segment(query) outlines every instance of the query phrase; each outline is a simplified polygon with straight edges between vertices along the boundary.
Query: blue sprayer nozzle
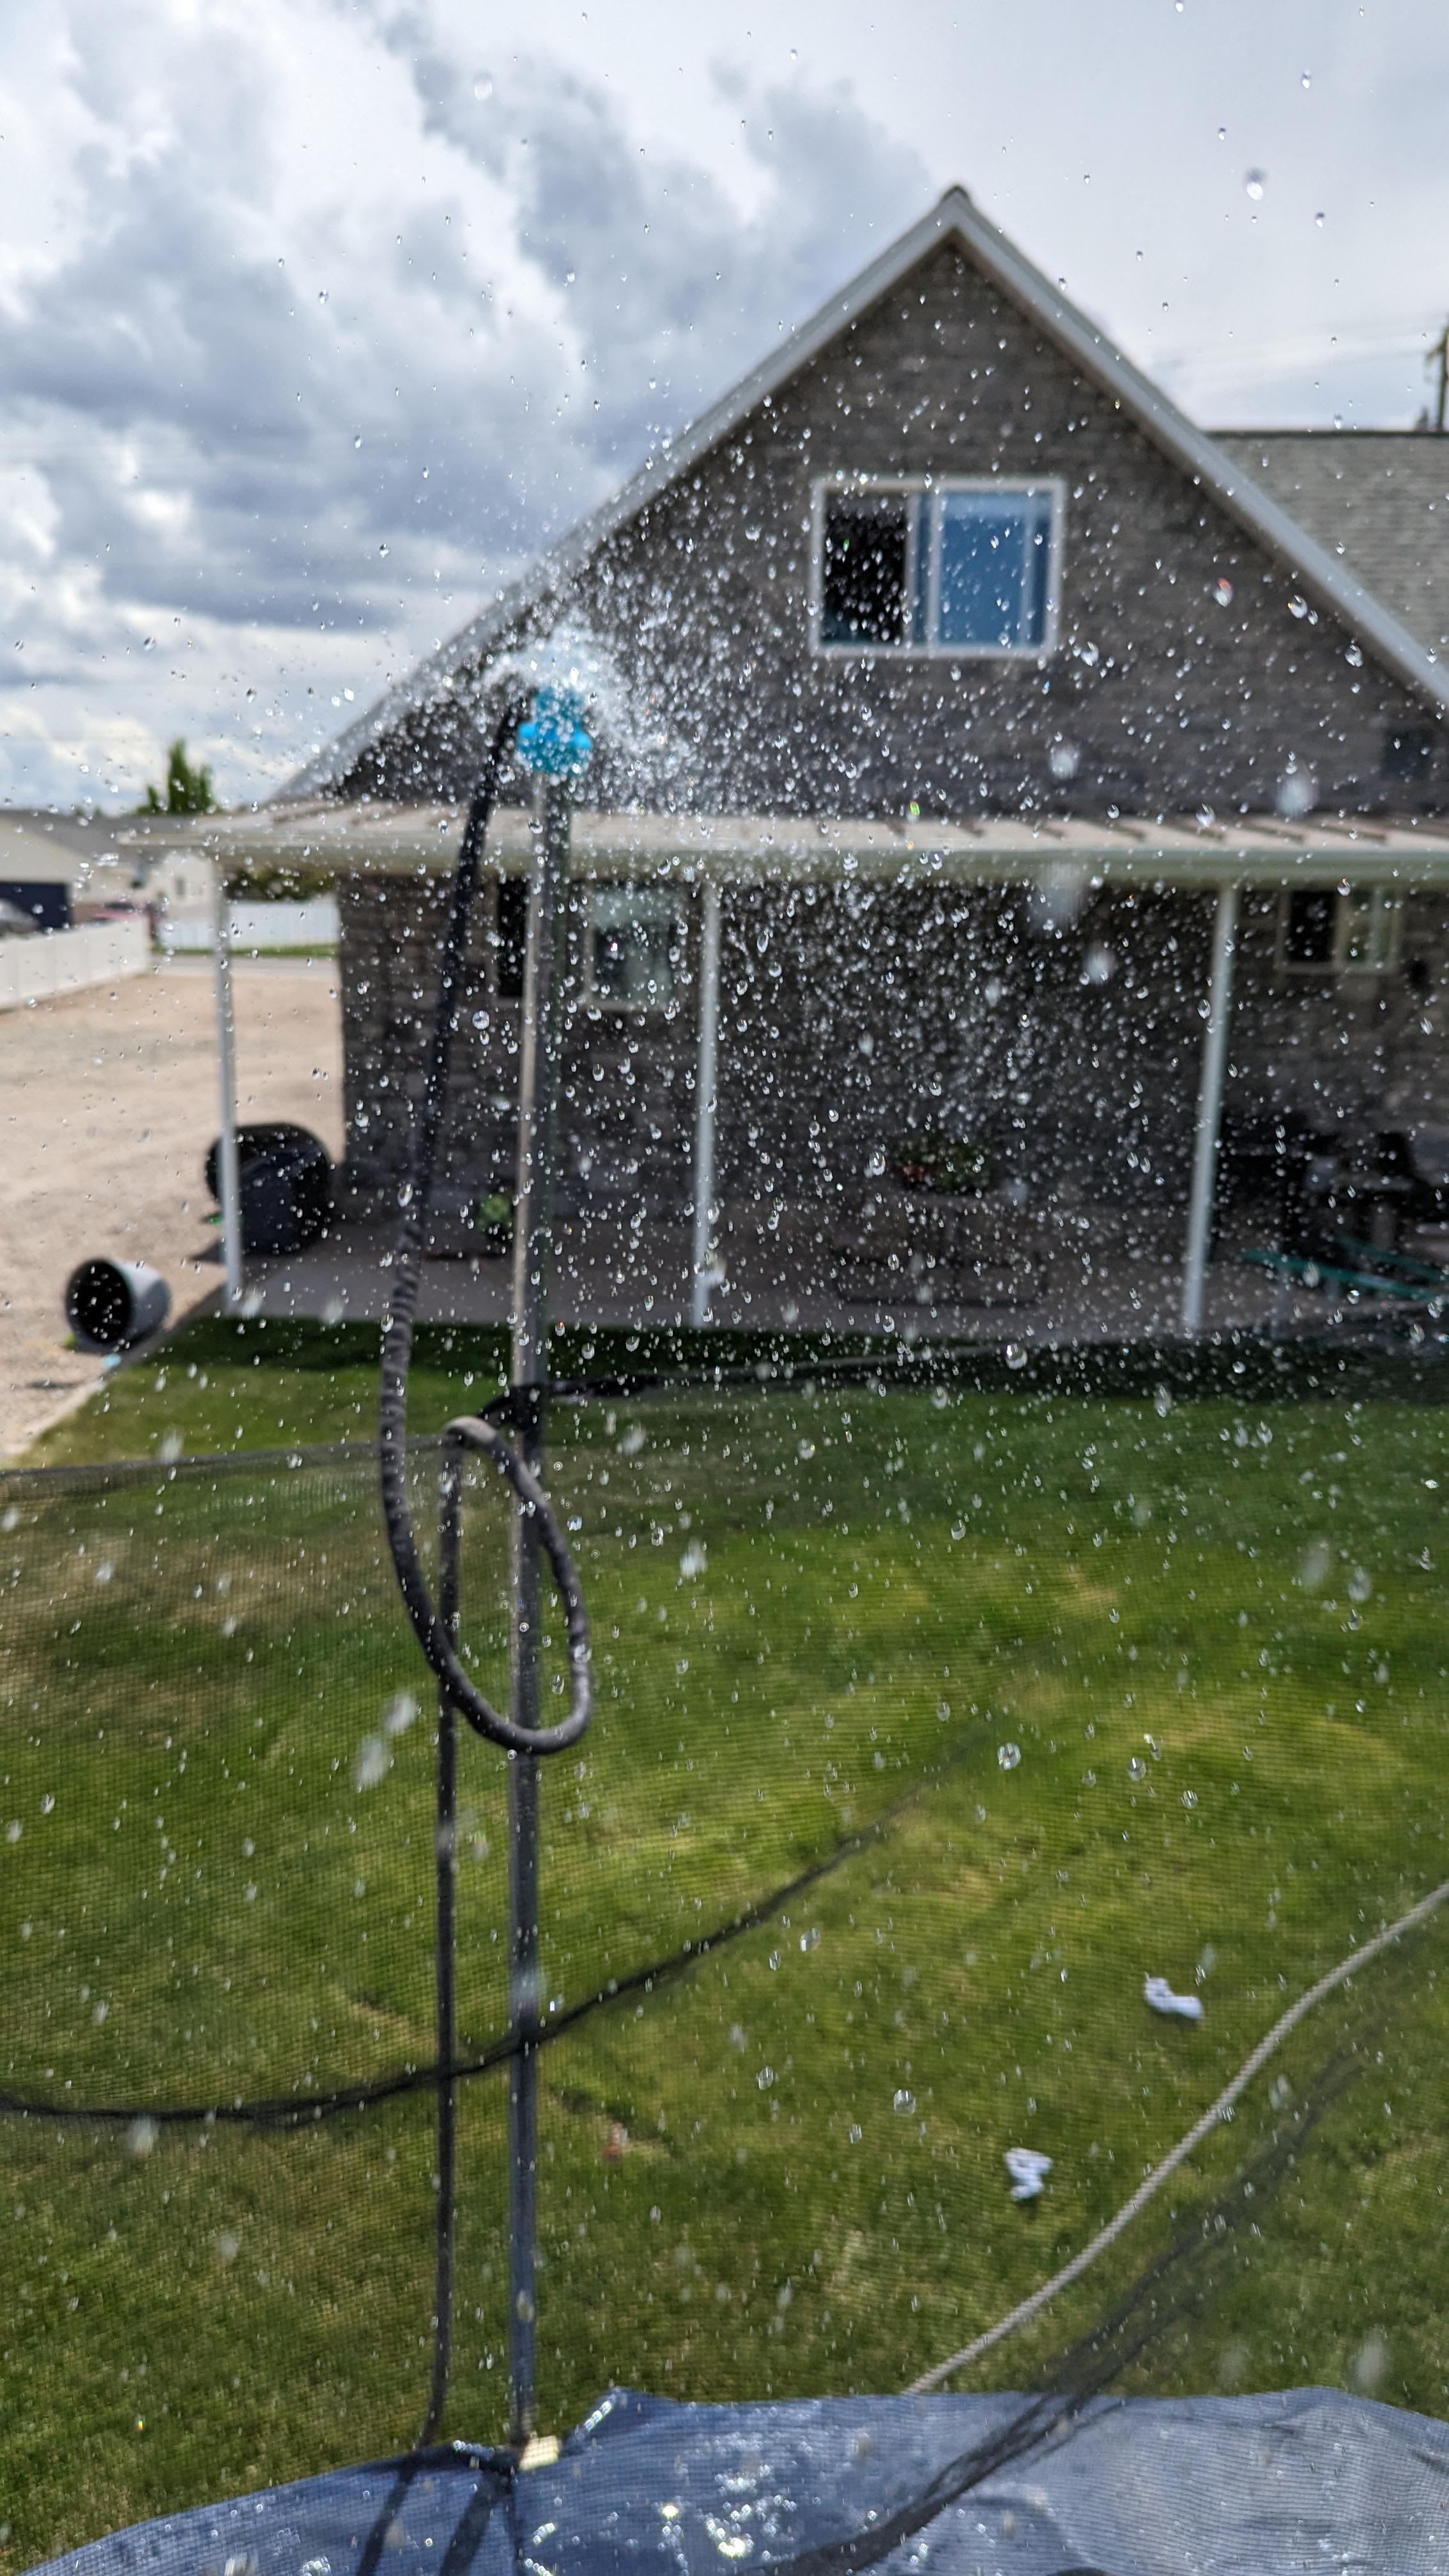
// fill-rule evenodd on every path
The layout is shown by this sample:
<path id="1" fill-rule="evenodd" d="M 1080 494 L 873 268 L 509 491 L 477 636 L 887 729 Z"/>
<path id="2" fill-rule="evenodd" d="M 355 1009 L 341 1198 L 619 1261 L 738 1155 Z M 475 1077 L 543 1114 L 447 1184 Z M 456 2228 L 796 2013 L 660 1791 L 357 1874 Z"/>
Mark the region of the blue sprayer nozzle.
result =
<path id="1" fill-rule="evenodd" d="M 580 688 L 547 682 L 536 690 L 533 718 L 519 726 L 518 751 L 523 764 L 529 771 L 555 777 L 576 777 L 586 768 L 593 749 L 591 737 L 582 725 L 586 699 Z"/>

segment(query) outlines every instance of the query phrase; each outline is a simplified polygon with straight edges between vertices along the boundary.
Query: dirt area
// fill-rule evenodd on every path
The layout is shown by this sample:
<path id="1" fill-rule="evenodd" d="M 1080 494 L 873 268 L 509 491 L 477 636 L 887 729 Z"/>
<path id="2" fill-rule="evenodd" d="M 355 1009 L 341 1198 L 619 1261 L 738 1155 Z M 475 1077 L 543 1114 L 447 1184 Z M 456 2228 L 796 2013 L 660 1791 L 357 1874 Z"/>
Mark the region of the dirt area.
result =
<path id="1" fill-rule="evenodd" d="M 210 961 L 173 959 L 119 985 L 0 1013 L 0 1457 L 12 1460 L 45 1425 L 71 1408 L 102 1374 L 96 1359 L 68 1349 L 62 1302 L 65 1280 L 78 1261 L 96 1254 L 144 1260 L 162 1273 L 172 1290 L 172 1320 L 216 1295 L 219 1288 L 218 1244 L 201 1164 L 218 1126 L 216 1034 Z M 293 1119 L 312 1128 L 336 1155 L 342 1144 L 341 1039 L 335 964 L 326 960 L 238 960 L 234 977 L 238 1118 Z"/>

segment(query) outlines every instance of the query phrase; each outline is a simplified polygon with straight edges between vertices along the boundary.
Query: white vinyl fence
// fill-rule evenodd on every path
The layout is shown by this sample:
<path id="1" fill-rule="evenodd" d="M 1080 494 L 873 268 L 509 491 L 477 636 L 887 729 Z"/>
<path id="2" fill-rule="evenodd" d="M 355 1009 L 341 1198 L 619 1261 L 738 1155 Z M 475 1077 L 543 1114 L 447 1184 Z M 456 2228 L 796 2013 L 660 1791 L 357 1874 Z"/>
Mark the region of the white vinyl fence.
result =
<path id="1" fill-rule="evenodd" d="M 0 938 L 0 1010 L 12 1009 L 139 974 L 149 965 L 151 950 L 149 928 L 144 918 L 122 921 L 92 923 L 39 935 Z"/>
<path id="2" fill-rule="evenodd" d="M 337 946 L 340 926 L 336 897 L 324 895 L 298 901 L 234 902 L 231 907 L 232 947 L 239 954 L 298 948 L 327 949 Z M 210 950 L 214 943 L 210 917 L 176 917 L 163 913 L 158 926 L 158 943 L 168 952 Z"/>

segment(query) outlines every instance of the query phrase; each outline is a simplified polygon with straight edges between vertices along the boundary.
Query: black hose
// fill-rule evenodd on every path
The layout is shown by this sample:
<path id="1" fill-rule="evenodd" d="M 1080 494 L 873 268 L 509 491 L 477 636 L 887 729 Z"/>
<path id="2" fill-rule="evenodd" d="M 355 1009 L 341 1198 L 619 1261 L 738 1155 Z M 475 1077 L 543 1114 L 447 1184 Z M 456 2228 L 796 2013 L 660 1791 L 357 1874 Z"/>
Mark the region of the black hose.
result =
<path id="1" fill-rule="evenodd" d="M 419 1558 L 406 1497 L 406 1420 L 407 1388 L 427 1218 L 451 1052 L 466 965 L 470 916 L 505 751 L 518 725 L 520 706 L 510 702 L 496 724 L 470 806 L 453 879 L 425 1088 L 412 1140 L 382 1353 L 379 1434 L 382 1504 L 392 1558 L 407 1611 L 423 1654 L 450 1702 L 477 1732 L 515 1753 L 544 1755 L 564 1749 L 582 1734 L 591 1713 L 591 1659 L 586 1609 L 565 1538 L 535 1475 L 490 1424 L 469 1422 L 465 1434 L 504 1474 L 521 1505 L 533 1516 L 564 1609 L 571 1694 L 569 1715 L 553 1727 L 525 1728 L 492 1707 L 462 1667 L 445 1622 L 431 1597 Z"/>

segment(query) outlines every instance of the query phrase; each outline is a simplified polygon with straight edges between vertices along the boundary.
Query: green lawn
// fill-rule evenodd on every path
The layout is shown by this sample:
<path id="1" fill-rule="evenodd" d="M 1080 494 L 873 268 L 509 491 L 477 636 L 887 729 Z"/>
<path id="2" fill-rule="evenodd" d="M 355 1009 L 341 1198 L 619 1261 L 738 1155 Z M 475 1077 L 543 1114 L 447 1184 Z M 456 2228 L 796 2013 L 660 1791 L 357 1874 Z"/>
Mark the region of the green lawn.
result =
<path id="1" fill-rule="evenodd" d="M 1316 1388 L 1224 1363 L 1216 1387 L 1081 1391 L 1050 1365 L 992 1382 L 615 1401 L 557 1417 L 553 1477 L 587 1576 L 600 1676 L 594 1729 L 545 1775 L 545 1946 L 550 1996 L 565 2002 L 681 1948 L 815 1861 L 836 1861 L 805 1895 L 672 1981 L 604 2009 L 545 2056 L 540 2330 L 544 2420 L 562 2428 L 613 2378 L 695 2397 L 897 2387 L 1056 2269 L 1192 2120 L 1290 1995 L 1446 1874 L 1441 1499 L 1449 1490 L 1447 1417 L 1417 1389 L 1325 1366 Z M 8 1965 L 3 2083 L 44 2100 L 228 2103 L 425 2065 L 430 2047 L 430 1731 L 392 1591 L 367 1462 L 173 1468 L 169 1456 L 361 1436 L 371 1427 L 375 1336 L 209 1324 L 177 1338 L 54 1436 L 47 1457 L 151 1456 L 119 1483 L 4 1484 L 1 1817 L 0 1950 Z M 405 2444 L 422 2411 L 430 2298 L 431 2116 L 424 2094 L 289 2133 L 0 2121 L 8 2247 L 0 2470 L 14 2566 L 128 2518 Z M 1305 2111 L 1327 2060 L 1355 2078 L 1301 2136 L 1289 2175 L 1212 2236 L 1195 2303 L 1141 2355 L 1127 2384 L 1166 2390 L 1340 2382 L 1442 2414 L 1449 2392 L 1443 2228 L 1446 1919 L 1330 2005 L 1124 2248 L 977 2383 L 1019 2386 Z M 502 2089 L 494 2076 L 465 2088 L 458 2358 L 449 2432 L 503 2430 Z M 464 1742 L 460 1978 L 465 2043 L 486 2041 L 502 2018 L 502 1766 Z M 430 1429 L 497 1386 L 497 1338 L 433 1332 L 421 1349 L 413 1417 Z M 502 1674 L 501 1507 L 486 1488 L 470 1504 L 468 1637 L 495 1685 Z M 1008 2144 L 1039 2144 L 1056 2162 L 1040 2204 L 1013 2206 L 1000 2159 Z M 1145 1972 L 1202 1994 L 1200 2026 L 1159 2021 L 1140 2002 Z M 611 1342 L 561 1365 L 647 1365 Z"/>

